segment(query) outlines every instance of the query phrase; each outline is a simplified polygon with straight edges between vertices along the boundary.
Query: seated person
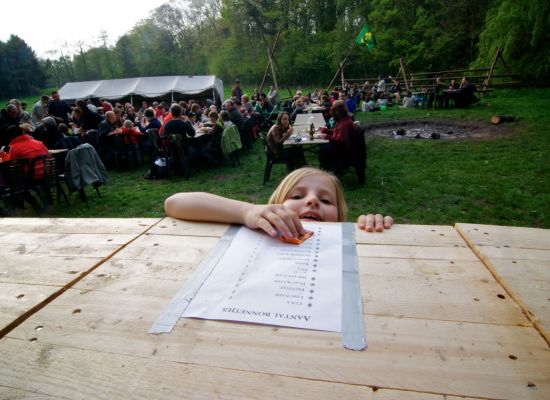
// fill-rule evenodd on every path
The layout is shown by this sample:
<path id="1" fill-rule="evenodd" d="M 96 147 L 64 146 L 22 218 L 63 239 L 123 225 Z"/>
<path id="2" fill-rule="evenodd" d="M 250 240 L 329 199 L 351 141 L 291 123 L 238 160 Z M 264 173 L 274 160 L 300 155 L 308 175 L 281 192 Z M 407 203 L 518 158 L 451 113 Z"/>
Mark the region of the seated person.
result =
<path id="1" fill-rule="evenodd" d="M 319 155 L 319 160 L 321 168 L 338 174 L 342 173 L 347 166 L 351 152 L 351 138 L 355 132 L 355 125 L 350 116 L 344 101 L 336 100 L 331 109 L 331 114 L 335 121 L 335 125 L 333 129 L 321 128 L 321 138 L 329 140 L 329 143 L 321 147 Z"/>
<path id="2" fill-rule="evenodd" d="M 348 97 L 348 95 L 344 94 L 342 96 L 342 100 L 345 102 L 346 106 L 347 107 L 350 114 L 353 114 L 355 111 L 356 106 L 355 99 L 354 97 Z"/>
<path id="3" fill-rule="evenodd" d="M 297 115 L 303 113 L 305 107 L 303 102 L 301 98 L 295 102 L 295 105 L 292 112 L 291 119 L 293 121 L 295 120 Z"/>
<path id="4" fill-rule="evenodd" d="M 76 103 L 76 107 L 80 112 L 78 123 L 78 128 L 79 133 L 84 133 L 89 130 L 98 130 L 99 124 L 103 119 L 100 115 L 91 111 L 83 99 L 79 99 Z M 73 130 L 75 127 L 73 125 Z"/>
<path id="5" fill-rule="evenodd" d="M 364 100 L 362 105 L 362 109 L 365 113 L 366 112 L 374 111 L 375 105 L 375 104 L 371 97 L 369 96 L 367 96 Z"/>
<path id="6" fill-rule="evenodd" d="M 244 121 L 243 115 L 239 112 L 238 108 L 234 102 L 230 100 L 226 102 L 227 113 L 228 112 L 229 112 L 231 121 L 232 122 L 236 125 L 239 132 L 242 132 Z"/>
<path id="7" fill-rule="evenodd" d="M 102 155 L 105 161 L 108 162 L 114 161 L 116 146 L 115 134 L 116 135 L 120 134 L 122 130 L 116 124 L 116 114 L 112 111 L 107 111 L 105 114 L 105 119 L 100 123 L 98 127 L 99 147 L 103 153 Z"/>
<path id="8" fill-rule="evenodd" d="M 31 136 L 25 133 L 21 127 L 17 125 L 13 125 L 7 128 L 7 132 L 10 138 L 9 147 L 9 152 L 0 151 L 0 155 L 3 160 L 26 159 L 30 159 L 48 154 L 48 148 L 40 141 L 36 140 Z M 40 179 L 43 177 L 43 163 L 36 163 L 35 168 L 34 179 Z"/>
<path id="9" fill-rule="evenodd" d="M 297 146 L 288 147 L 288 148 L 283 147 L 283 143 L 293 134 L 293 128 L 290 124 L 290 119 L 287 112 L 280 112 L 277 117 L 277 121 L 270 129 L 266 137 L 266 143 L 271 153 L 275 159 L 285 160 L 289 172 L 306 164 L 303 150 Z"/>
<path id="10" fill-rule="evenodd" d="M 10 135 L 7 131 L 8 128 L 12 126 L 19 126 L 20 122 L 20 116 L 16 106 L 12 104 L 8 104 L 5 109 L 0 110 L 0 147 L 9 144 L 11 139 Z"/>
<path id="11" fill-rule="evenodd" d="M 152 108 L 148 108 L 144 111 L 142 121 L 138 124 L 138 128 L 142 133 L 146 134 L 148 129 L 159 129 L 159 131 L 161 127 L 161 123 L 155 116 L 155 112 Z M 150 140 L 150 138 L 145 136 L 141 142 L 142 150 L 150 154 L 153 149 L 153 145 Z"/>
<path id="12" fill-rule="evenodd" d="M 249 116 L 254 110 L 254 109 L 251 102 L 250 101 L 248 96 L 246 95 L 241 96 L 242 106 L 246 111 Z M 216 109 L 215 111 L 217 111 Z"/>
<path id="13" fill-rule="evenodd" d="M 414 108 L 415 106 L 415 99 L 411 92 L 409 90 L 406 95 L 403 99 L 402 106 L 402 108 Z"/>
<path id="14" fill-rule="evenodd" d="M 18 111 L 18 113 L 20 120 L 20 124 L 28 124 L 32 126 L 34 128 L 35 124 L 31 116 L 31 114 L 22 108 L 22 103 L 17 99 L 13 99 L 8 103 L 15 105 Z"/>
<path id="15" fill-rule="evenodd" d="M 131 146 L 134 154 L 135 161 L 138 166 L 142 164 L 142 160 L 139 145 L 139 138 L 143 135 L 130 119 L 124 120 L 123 126 L 121 130 L 121 134 L 124 135 L 124 140 L 125 144 Z"/>
<path id="16" fill-rule="evenodd" d="M 48 149 L 62 149 L 67 148 L 64 142 L 64 139 L 62 134 L 59 130 L 55 120 L 53 117 L 45 117 L 43 120 L 43 126 L 41 130 L 37 129 L 35 132 L 35 138 L 42 141 Z"/>
<path id="17" fill-rule="evenodd" d="M 204 144 L 201 148 L 200 153 L 201 157 L 206 161 L 208 167 L 215 167 L 221 165 L 223 161 L 223 154 L 221 148 L 221 142 L 224 126 L 222 121 L 220 121 L 218 113 L 215 111 L 210 111 L 209 116 L 212 128 L 208 129 L 205 135 Z"/>
<path id="18" fill-rule="evenodd" d="M 449 107 L 449 101 L 451 100 L 455 101 L 458 97 L 460 87 L 459 86 L 454 79 L 452 79 L 450 84 L 446 91 L 443 92 L 442 101 L 443 99 L 443 104 L 445 108 Z"/>
<path id="19" fill-rule="evenodd" d="M 172 136 L 175 147 L 178 160 L 178 165 L 183 173 L 185 167 L 184 167 L 183 162 L 185 157 L 187 157 L 191 160 L 194 160 L 197 156 L 197 151 L 195 147 L 191 145 L 189 138 L 195 137 L 195 130 L 192 125 L 192 121 L 183 121 L 182 109 L 179 104 L 172 104 L 170 111 L 172 115 L 172 119 L 164 125 L 164 136 Z M 193 114 L 190 119 L 197 117 Z"/>
<path id="20" fill-rule="evenodd" d="M 260 116 L 264 116 L 269 114 L 273 111 L 274 107 L 273 106 L 269 101 L 264 93 L 260 93 L 260 100 L 256 105 L 256 111 Z"/>
<path id="21" fill-rule="evenodd" d="M 378 99 L 375 104 L 375 109 L 381 109 L 387 106 L 387 100 L 385 94 L 381 93 Z"/>
<path id="22" fill-rule="evenodd" d="M 401 85 L 399 81 L 395 78 L 393 78 L 392 81 L 393 84 L 391 88 L 390 87 L 390 92 L 394 97 L 397 104 L 399 104 L 401 101 L 400 93 L 401 91 Z"/>
<path id="23" fill-rule="evenodd" d="M 474 94 L 475 89 L 475 85 L 469 83 L 468 78 L 463 76 L 458 94 L 457 99 L 456 97 L 455 103 L 456 107 L 460 107 L 462 108 L 467 107 L 474 103 L 478 101 L 477 97 Z"/>

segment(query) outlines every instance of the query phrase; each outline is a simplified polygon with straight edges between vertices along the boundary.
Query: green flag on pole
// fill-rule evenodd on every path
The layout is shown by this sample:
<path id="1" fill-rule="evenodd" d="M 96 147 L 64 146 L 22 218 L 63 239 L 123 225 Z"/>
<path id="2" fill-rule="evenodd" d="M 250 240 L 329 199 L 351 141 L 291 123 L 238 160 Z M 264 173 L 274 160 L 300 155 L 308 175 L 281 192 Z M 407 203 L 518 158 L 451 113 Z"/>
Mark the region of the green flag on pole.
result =
<path id="1" fill-rule="evenodd" d="M 367 25 L 364 25 L 364 26 L 359 34 L 356 38 L 355 41 L 358 45 L 367 47 L 368 50 L 372 50 L 376 45 L 376 41 L 373 34 L 369 29 Z"/>

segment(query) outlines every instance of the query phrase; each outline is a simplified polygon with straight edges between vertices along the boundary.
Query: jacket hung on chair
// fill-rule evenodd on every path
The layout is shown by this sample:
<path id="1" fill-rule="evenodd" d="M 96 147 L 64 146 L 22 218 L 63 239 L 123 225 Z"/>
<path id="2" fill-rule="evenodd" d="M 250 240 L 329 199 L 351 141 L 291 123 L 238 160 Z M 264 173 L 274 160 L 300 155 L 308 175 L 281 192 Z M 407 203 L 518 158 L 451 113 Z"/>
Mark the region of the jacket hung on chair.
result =
<path id="1" fill-rule="evenodd" d="M 79 190 L 89 185 L 96 183 L 107 184 L 108 178 L 106 169 L 93 146 L 87 143 L 78 146 L 78 147 L 68 152 L 65 163 L 65 179 L 70 190 Z"/>
<path id="2" fill-rule="evenodd" d="M 242 144 L 240 139 L 240 135 L 236 125 L 228 121 L 224 123 L 224 128 L 222 136 L 221 144 L 221 148 L 224 155 L 228 155 L 242 148 Z"/>

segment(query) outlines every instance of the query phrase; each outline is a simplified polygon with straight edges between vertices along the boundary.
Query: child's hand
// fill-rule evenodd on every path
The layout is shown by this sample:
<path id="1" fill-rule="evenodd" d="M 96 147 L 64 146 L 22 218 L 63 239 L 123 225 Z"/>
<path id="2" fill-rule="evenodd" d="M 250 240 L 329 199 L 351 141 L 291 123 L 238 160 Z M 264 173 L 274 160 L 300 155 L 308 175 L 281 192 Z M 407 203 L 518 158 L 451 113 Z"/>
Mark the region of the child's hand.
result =
<path id="1" fill-rule="evenodd" d="M 303 227 L 297 214 L 282 205 L 275 205 L 253 205 L 245 211 L 243 218 L 246 226 L 252 229 L 262 229 L 273 238 L 281 235 L 288 238 L 301 236 L 306 232 Z"/>
<path id="2" fill-rule="evenodd" d="M 359 228 L 364 230 L 368 232 L 381 232 L 385 229 L 390 229 L 393 224 L 393 217 L 389 216 L 384 217 L 380 214 L 373 215 L 372 213 L 367 215 L 362 215 L 358 218 L 357 223 Z"/>

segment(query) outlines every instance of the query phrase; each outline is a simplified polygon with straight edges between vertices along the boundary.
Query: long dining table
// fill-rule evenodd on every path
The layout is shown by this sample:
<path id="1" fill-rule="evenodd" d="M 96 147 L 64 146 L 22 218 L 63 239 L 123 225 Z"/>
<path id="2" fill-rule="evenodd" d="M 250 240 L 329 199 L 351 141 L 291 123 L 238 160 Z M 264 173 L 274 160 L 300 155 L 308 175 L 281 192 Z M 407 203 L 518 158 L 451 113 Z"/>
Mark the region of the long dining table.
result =
<path id="1" fill-rule="evenodd" d="M 0 399 L 380 399 L 418 399 L 441 400 L 476 399 L 550 399 L 550 230 L 473 224 L 437 225 L 397 225 L 382 233 L 355 232 L 367 350 L 357 351 L 343 349 L 339 333 L 245 323 L 196 319 L 180 319 L 170 334 L 148 334 L 148 329 L 228 229 L 226 224 L 188 222 L 165 218 L 96 219 L 0 218 Z"/>

